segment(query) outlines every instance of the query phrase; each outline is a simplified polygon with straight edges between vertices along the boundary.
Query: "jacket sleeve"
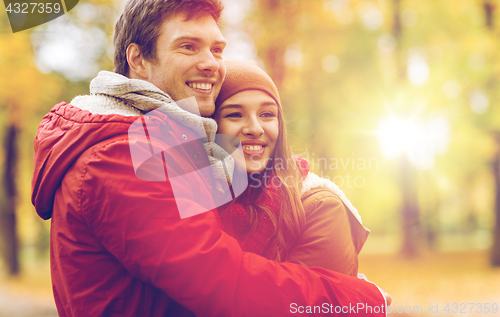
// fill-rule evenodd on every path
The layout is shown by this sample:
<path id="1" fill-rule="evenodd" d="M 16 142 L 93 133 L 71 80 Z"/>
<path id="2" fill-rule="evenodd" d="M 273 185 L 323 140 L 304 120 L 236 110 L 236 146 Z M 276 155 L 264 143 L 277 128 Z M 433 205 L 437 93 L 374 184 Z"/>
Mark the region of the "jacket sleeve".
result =
<path id="1" fill-rule="evenodd" d="M 319 266 L 334 271 L 353 276 L 357 276 L 358 264 L 358 255 L 359 251 L 355 245 L 365 243 L 369 231 L 360 225 L 359 231 L 351 227 L 356 225 L 349 217 L 349 211 L 337 195 L 330 191 L 325 189 L 314 189 L 310 192 L 305 194 L 302 199 L 306 215 L 306 225 L 297 242 L 290 252 L 287 261 L 297 263 L 307 267 Z"/>
<path id="2" fill-rule="evenodd" d="M 237 241 L 222 231 L 215 213 L 210 211 L 181 220 L 169 181 L 143 181 L 136 177 L 132 166 L 128 144 L 125 140 L 115 140 L 95 147 L 85 160 L 80 188 L 80 203 L 82 215 L 93 233 L 106 249 L 129 271 L 138 278 L 162 290 L 179 303 L 199 316 L 283 316 L 307 311 L 307 306 L 316 306 L 314 315 L 333 312 L 333 315 L 385 316 L 385 299 L 375 285 L 359 279 L 320 268 L 309 269 L 293 263 L 276 263 L 255 254 L 242 252 Z M 189 195 L 192 184 L 186 183 L 182 204 L 192 204 L 193 208 L 199 208 L 196 198 Z"/>

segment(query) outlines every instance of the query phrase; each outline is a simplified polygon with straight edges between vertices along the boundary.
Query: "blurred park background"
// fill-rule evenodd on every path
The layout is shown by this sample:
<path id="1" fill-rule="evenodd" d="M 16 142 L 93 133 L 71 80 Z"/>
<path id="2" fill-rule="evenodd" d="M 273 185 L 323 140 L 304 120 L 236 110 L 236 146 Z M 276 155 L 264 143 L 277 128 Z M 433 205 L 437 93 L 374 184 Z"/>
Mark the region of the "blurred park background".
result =
<path id="1" fill-rule="evenodd" d="M 360 270 L 394 297 L 393 312 L 411 316 L 491 316 L 500 314 L 500 127 L 500 1 L 491 0 L 226 0 L 224 35 L 229 43 L 225 56 L 235 59 L 254 59 L 269 73 L 278 86 L 295 153 L 308 159 L 314 171 L 335 181 L 358 209 L 371 234 L 360 256 Z M 113 70 L 112 31 L 125 2 L 116 0 L 82 0 L 70 13 L 41 26 L 13 34 L 6 14 L 0 4 L 0 178 L 0 316 L 56 316 L 51 290 L 49 264 L 49 222 L 39 219 L 30 201 L 33 149 L 33 141 L 39 121 L 55 104 L 88 92 L 89 83 L 99 70 Z"/>

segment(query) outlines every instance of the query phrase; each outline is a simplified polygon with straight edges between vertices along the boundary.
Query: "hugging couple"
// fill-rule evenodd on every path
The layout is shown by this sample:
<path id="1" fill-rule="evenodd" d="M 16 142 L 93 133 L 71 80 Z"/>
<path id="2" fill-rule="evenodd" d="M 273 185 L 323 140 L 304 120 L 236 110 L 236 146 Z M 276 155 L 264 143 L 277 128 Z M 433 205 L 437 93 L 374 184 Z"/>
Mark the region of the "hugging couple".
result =
<path id="1" fill-rule="evenodd" d="M 297 314 L 324 315 L 385 316 L 387 303 L 383 292 L 374 284 L 357 277 L 357 256 L 368 235 L 355 209 L 336 185 L 309 172 L 308 162 L 291 153 L 278 91 L 269 76 L 252 61 L 224 61 L 223 52 L 226 42 L 220 31 L 221 4 L 219 0 L 129 0 L 115 27 L 115 72 L 102 72 L 91 82 L 90 95 L 75 97 L 70 104 L 63 102 L 57 105 L 42 119 L 35 140 L 35 170 L 32 183 L 32 200 L 40 217 L 51 220 L 51 272 L 55 302 L 60 316 L 281 316 Z M 240 140 L 248 181 L 246 189 L 232 201 L 206 212 L 180 217 L 181 209 L 214 205 L 210 198 L 217 189 L 206 180 L 220 177 L 221 157 L 214 156 L 214 149 L 221 149 L 211 137 L 216 133 L 234 136 Z M 150 149 L 164 147 L 168 144 L 184 144 L 165 155 L 159 154 L 162 176 L 153 160 L 142 165 L 138 176 L 132 156 L 150 156 Z M 195 97 L 199 115 L 183 109 L 180 101 Z M 148 130 L 134 131 L 134 122 L 140 122 Z M 237 170 L 238 161 L 229 160 L 229 169 Z M 174 181 L 171 171 L 186 176 Z M 157 116 L 148 116 L 154 109 L 163 109 Z M 222 174 L 231 181 L 231 173 L 225 168 Z M 255 183 L 269 176 L 273 181 Z M 144 153 L 131 153 L 132 146 Z M 199 166 L 220 167 L 201 170 Z M 295 162 L 279 166 L 277 162 Z"/>

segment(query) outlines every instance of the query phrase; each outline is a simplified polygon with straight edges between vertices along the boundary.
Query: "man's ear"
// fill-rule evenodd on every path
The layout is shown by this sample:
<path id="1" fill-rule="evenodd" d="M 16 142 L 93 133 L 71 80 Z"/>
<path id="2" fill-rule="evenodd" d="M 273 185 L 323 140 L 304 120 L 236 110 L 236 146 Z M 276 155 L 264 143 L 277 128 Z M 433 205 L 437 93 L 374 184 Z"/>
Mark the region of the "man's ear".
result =
<path id="1" fill-rule="evenodd" d="M 129 78 L 134 79 L 140 79 L 147 80 L 149 76 L 147 64 L 148 64 L 140 50 L 139 46 L 135 43 L 131 43 L 128 47 L 126 51 L 127 61 L 129 65 Z"/>

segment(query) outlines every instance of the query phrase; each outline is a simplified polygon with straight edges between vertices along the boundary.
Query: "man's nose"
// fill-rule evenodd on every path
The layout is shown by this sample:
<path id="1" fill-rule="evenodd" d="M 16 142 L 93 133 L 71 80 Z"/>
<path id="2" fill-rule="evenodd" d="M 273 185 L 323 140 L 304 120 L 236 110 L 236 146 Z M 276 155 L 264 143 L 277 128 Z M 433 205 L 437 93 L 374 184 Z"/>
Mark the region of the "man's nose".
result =
<path id="1" fill-rule="evenodd" d="M 252 136 L 256 137 L 260 137 L 264 132 L 264 131 L 257 117 L 252 117 L 247 120 L 246 119 L 246 124 L 242 130 L 243 134 Z"/>
<path id="2" fill-rule="evenodd" d="M 217 72 L 220 67 L 219 63 L 218 62 L 212 53 L 210 49 L 207 49 L 202 51 L 200 58 L 200 60 L 197 66 L 199 71 L 204 71 Z"/>

